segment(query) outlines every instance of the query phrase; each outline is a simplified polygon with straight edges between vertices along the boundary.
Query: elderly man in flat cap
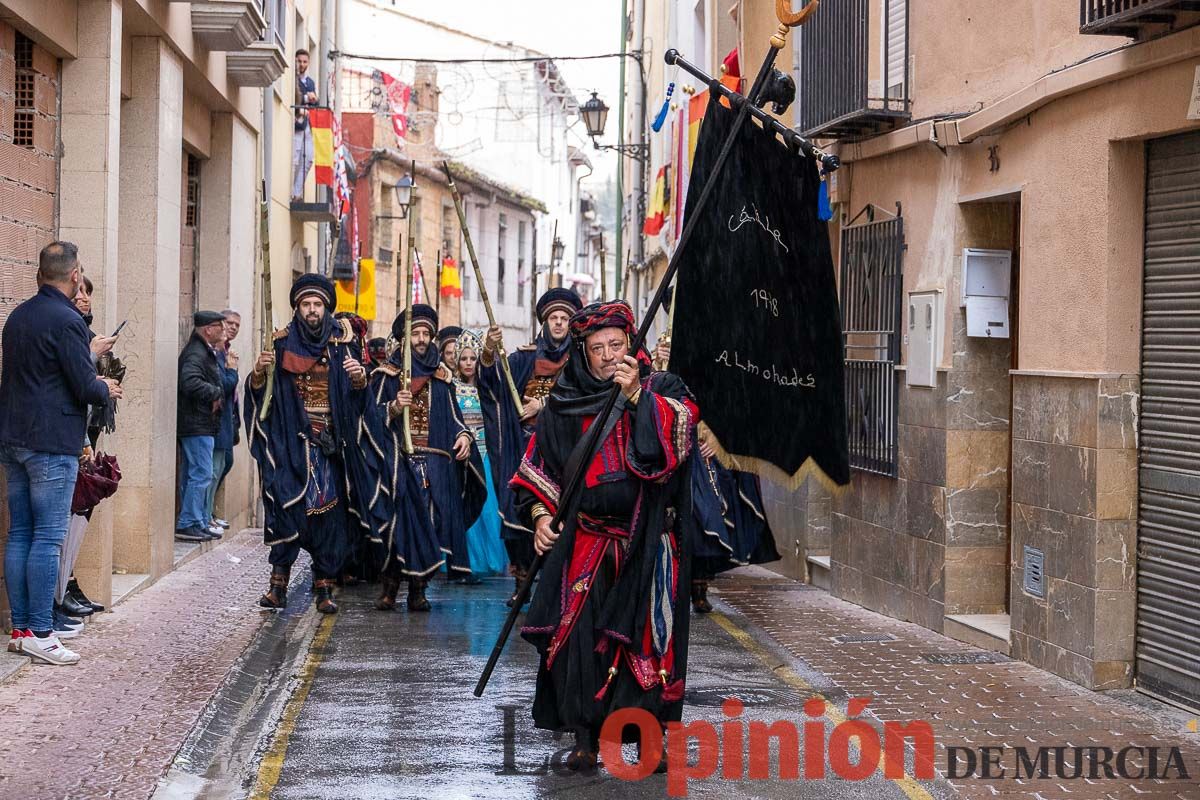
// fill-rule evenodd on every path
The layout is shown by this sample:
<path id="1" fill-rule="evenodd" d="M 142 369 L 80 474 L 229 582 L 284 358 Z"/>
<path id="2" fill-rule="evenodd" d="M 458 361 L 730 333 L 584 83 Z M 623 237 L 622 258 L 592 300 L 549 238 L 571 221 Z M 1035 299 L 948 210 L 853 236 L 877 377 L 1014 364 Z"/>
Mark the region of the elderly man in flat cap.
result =
<path id="1" fill-rule="evenodd" d="M 211 530 L 206 498 L 213 478 L 212 460 L 215 437 L 219 429 L 224 390 L 216 350 L 225 339 L 224 316 L 216 311 L 200 311 L 194 314 L 194 330 L 178 361 L 177 435 L 182 449 L 181 490 L 181 507 L 174 536 L 181 541 L 203 541 L 220 538 L 220 534 Z"/>
<path id="2" fill-rule="evenodd" d="M 321 613 L 337 612 L 332 590 L 345 560 L 354 547 L 359 525 L 350 526 L 350 514 L 375 538 L 386 520 L 386 511 L 377 512 L 379 464 L 364 435 L 363 414 L 367 412 L 367 372 L 357 357 L 356 337 L 349 320 L 338 320 L 333 317 L 334 286 L 327 277 L 309 273 L 296 279 L 289 298 L 295 315 L 286 328 L 275 332 L 273 347 L 260 355 L 246 383 L 245 419 L 251 451 L 260 468 L 265 515 L 264 540 L 271 548 L 269 559 L 272 569 L 269 588 L 259 602 L 266 609 L 285 608 L 291 569 L 302 548 L 311 554 L 316 608 Z M 267 393 L 268 375 L 274 373 L 272 394 Z"/>

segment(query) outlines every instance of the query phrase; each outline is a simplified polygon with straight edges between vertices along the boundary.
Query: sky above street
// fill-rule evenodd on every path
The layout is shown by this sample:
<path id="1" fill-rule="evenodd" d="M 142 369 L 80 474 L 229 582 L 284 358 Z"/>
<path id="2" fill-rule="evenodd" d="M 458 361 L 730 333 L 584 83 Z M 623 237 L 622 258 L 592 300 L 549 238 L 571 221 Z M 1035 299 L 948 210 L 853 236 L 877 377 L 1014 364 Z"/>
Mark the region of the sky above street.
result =
<path id="1" fill-rule="evenodd" d="M 596 2 L 565 2 L 561 0 L 395 0 L 394 6 L 403 12 L 450 26 L 471 34 L 501 42 L 510 42 L 555 56 L 573 56 L 615 53 L 620 51 L 621 0 L 600 0 Z M 615 144 L 620 59 L 613 58 L 593 61 L 559 61 L 560 70 L 581 104 L 596 90 L 614 110 L 603 143 Z M 615 165 L 613 153 L 589 152 L 596 170 L 595 179 L 610 175 Z"/>

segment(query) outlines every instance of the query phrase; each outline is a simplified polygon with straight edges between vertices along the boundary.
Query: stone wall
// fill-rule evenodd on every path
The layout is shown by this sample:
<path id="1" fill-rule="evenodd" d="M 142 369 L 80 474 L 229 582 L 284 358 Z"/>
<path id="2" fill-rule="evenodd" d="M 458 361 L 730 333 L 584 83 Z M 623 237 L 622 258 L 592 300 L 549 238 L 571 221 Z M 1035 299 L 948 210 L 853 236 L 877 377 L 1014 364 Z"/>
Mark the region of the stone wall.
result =
<path id="1" fill-rule="evenodd" d="M 1012 655 L 1092 688 L 1116 688 L 1130 685 L 1132 679 L 1136 607 L 1137 462 L 1136 433 L 1139 386 L 1137 376 L 1061 377 L 1018 375 L 1014 377 L 1012 524 Z M 1037 597 L 1022 590 L 1024 546 L 1028 545 L 1044 552 L 1045 597 Z"/>

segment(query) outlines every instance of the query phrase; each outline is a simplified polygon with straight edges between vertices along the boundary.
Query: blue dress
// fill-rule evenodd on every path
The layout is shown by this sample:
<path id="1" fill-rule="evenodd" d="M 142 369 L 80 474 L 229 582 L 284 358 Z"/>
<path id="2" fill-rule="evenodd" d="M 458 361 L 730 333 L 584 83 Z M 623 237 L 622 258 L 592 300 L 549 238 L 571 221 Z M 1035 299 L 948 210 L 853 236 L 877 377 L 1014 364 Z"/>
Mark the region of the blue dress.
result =
<path id="1" fill-rule="evenodd" d="M 466 424 L 474 433 L 479 451 L 482 457 L 487 489 L 487 497 L 478 520 L 467 531 L 469 561 L 473 577 L 507 574 L 508 558 L 501 536 L 501 518 L 491 476 L 491 468 L 485 441 L 483 419 L 478 387 L 456 380 L 455 385 L 458 403 Z"/>

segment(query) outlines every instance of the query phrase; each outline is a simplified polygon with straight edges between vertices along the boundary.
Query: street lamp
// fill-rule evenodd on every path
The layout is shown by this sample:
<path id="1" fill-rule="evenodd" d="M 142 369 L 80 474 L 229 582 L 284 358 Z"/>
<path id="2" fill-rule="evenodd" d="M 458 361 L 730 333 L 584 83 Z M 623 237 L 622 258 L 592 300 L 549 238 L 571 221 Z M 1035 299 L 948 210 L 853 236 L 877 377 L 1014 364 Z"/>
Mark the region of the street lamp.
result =
<path id="1" fill-rule="evenodd" d="M 638 161 L 643 161 L 647 159 L 649 147 L 648 143 L 641 143 L 610 145 L 601 145 L 595 140 L 603 135 L 606 125 L 609 108 L 596 92 L 592 92 L 592 96 L 580 106 L 580 114 L 583 119 L 588 135 L 592 139 L 595 150 L 613 150 L 626 155 Z"/>
<path id="2" fill-rule="evenodd" d="M 415 185 L 413 178 L 411 174 L 404 174 L 397 182 L 393 188 L 397 204 L 400 210 L 400 219 L 406 218 L 412 201 L 412 196 Z"/>
<path id="3" fill-rule="evenodd" d="M 552 261 L 556 267 L 560 266 L 565 253 L 565 244 L 560 237 L 556 236 L 552 243 Z"/>

